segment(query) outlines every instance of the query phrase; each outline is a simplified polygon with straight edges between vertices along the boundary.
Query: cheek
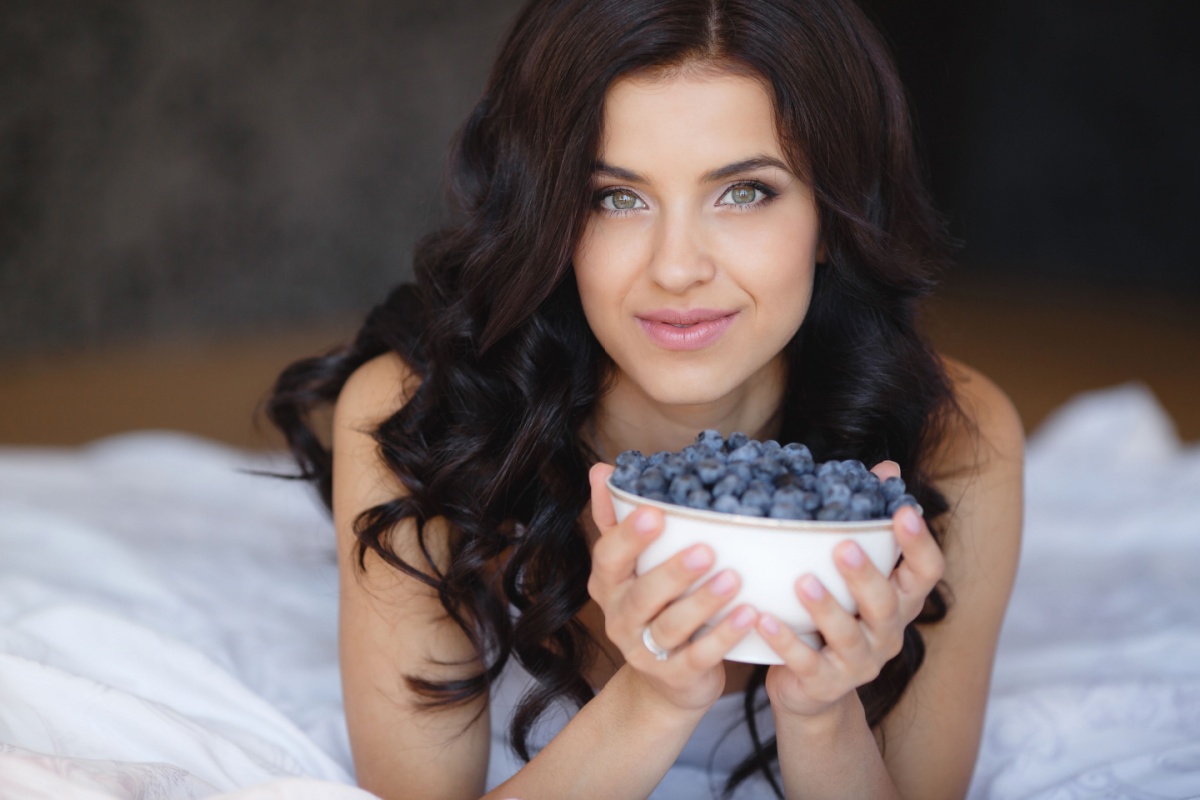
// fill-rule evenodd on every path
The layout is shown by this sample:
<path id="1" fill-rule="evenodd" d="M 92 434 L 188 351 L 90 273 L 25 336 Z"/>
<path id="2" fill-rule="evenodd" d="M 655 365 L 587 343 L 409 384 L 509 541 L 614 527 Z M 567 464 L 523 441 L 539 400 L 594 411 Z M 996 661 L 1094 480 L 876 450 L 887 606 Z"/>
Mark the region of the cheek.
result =
<path id="1" fill-rule="evenodd" d="M 761 229 L 741 243 L 738 272 L 742 277 L 743 288 L 755 297 L 761 308 L 805 310 L 812 291 L 818 245 L 816 234 L 805 228 L 789 233 L 781 233 L 781 227 Z"/>
<path id="2" fill-rule="evenodd" d="M 576 280 L 582 304 L 591 324 L 595 327 L 599 316 L 617 310 L 613 303 L 619 303 L 635 274 L 639 260 L 636 240 L 629 236 L 621 236 L 601 225 L 594 225 L 586 232 L 575 252 L 573 261 Z"/>

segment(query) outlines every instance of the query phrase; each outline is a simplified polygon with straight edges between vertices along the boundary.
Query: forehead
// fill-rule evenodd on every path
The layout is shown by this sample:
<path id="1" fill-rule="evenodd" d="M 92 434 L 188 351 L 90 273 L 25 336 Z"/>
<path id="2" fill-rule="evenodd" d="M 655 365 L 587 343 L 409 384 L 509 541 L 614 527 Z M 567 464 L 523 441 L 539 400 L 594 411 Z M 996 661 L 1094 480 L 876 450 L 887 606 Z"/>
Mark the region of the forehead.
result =
<path id="1" fill-rule="evenodd" d="M 778 140 L 773 99 L 762 79 L 745 74 L 711 70 L 687 69 L 663 73 L 637 74 L 620 78 L 609 87 L 604 103 L 604 120 L 599 157 L 606 162 L 630 167 L 683 159 L 706 162 L 706 168 L 755 154 L 773 155 L 782 159 L 782 149 Z"/>

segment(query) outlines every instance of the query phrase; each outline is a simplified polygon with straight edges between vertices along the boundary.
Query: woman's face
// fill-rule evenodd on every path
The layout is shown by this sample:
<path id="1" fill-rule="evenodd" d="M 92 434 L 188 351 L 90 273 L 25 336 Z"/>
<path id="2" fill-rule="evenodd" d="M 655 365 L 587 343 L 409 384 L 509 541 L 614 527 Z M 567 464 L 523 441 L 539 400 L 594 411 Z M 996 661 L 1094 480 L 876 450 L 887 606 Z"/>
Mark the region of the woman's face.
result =
<path id="1" fill-rule="evenodd" d="M 593 182 L 595 201 L 574 264 L 582 305 L 592 331 L 618 368 L 617 381 L 654 404 L 692 406 L 740 400 L 768 386 L 781 386 L 782 349 L 800 327 L 809 306 L 820 243 L 817 211 L 810 188 L 790 171 L 777 137 L 772 100 L 760 82 L 742 75 L 684 70 L 667 77 L 641 76 L 624 78 L 613 84 L 605 98 L 603 135 Z"/>

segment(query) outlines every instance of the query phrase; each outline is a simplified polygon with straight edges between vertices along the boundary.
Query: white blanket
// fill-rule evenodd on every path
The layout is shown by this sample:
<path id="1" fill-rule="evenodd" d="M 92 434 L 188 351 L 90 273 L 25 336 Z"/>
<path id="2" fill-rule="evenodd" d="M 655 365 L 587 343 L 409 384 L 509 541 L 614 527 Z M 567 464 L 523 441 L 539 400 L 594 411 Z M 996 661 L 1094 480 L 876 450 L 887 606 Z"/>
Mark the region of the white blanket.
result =
<path id="1" fill-rule="evenodd" d="M 227 800 L 371 798 L 354 787 L 336 663 L 336 574 L 329 521 L 306 486 L 240 471 L 290 467 L 282 460 L 239 452 L 179 434 L 145 432 L 106 439 L 80 449 L 0 448 L 0 798 L 150 799 L 217 797 Z M 1041 428 L 1028 447 L 1026 540 L 1018 582 L 1001 642 L 984 740 L 971 795 L 973 799 L 1200 798 L 1200 473 L 1200 447 L 1182 447 L 1163 412 L 1146 389 L 1132 385 L 1079 397 Z"/>

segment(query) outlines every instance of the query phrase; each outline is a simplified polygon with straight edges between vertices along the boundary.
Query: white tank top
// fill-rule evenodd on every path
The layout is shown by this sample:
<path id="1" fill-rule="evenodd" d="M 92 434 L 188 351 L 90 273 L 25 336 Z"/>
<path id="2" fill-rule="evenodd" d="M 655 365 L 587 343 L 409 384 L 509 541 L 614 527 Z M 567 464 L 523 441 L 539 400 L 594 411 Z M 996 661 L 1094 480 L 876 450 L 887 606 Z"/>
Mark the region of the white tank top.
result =
<path id="1" fill-rule="evenodd" d="M 704 716 L 668 773 L 650 796 L 651 800 L 700 800 L 719 797 L 729 774 L 753 750 L 743 711 L 743 694 L 739 692 L 720 697 Z M 487 785 L 489 791 L 516 773 L 525 764 L 509 745 L 508 728 L 519 701 L 534 679 L 511 658 L 490 694 L 491 743 Z M 535 725 L 529 738 L 531 756 L 539 751 L 564 727 L 574 712 L 568 702 L 560 702 L 546 712 Z M 758 773 L 743 782 L 733 796 L 737 800 L 774 800 L 775 795 L 764 778 Z M 764 741 L 774 734 L 773 719 L 769 708 L 763 708 L 756 716 L 760 738 Z"/>

